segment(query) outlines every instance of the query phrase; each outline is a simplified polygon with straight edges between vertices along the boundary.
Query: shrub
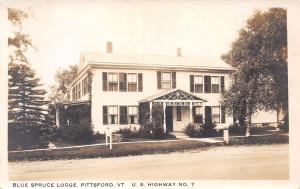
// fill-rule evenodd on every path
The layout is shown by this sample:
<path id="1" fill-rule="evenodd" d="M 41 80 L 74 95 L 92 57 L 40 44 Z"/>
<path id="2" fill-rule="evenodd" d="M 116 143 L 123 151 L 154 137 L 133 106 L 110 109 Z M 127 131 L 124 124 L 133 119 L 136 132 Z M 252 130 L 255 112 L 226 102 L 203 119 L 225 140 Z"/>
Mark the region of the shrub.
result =
<path id="1" fill-rule="evenodd" d="M 190 137 L 201 137 L 205 134 L 204 133 L 203 125 L 198 124 L 194 124 L 190 123 L 185 127 L 185 133 Z"/>
<path id="2" fill-rule="evenodd" d="M 289 122 L 288 115 L 285 115 L 285 116 L 282 123 L 279 124 L 279 126 L 280 130 L 284 131 L 289 132 Z"/>
<path id="3" fill-rule="evenodd" d="M 231 124 L 229 127 L 229 133 L 232 133 L 244 135 L 246 132 L 246 128 L 245 126 L 241 126 L 238 124 Z"/>
<path id="4" fill-rule="evenodd" d="M 135 127 L 132 129 L 131 130 L 131 126 L 130 128 L 126 128 L 120 129 L 117 131 L 113 133 L 117 134 L 121 134 L 125 137 L 129 138 L 133 137 L 137 137 L 139 134 Z"/>
<path id="5" fill-rule="evenodd" d="M 91 126 L 86 124 L 73 124 L 69 125 L 63 126 L 59 128 L 60 132 L 61 132 L 62 140 L 67 142 L 83 144 L 90 143 L 93 139 L 93 131 Z"/>
<path id="6" fill-rule="evenodd" d="M 217 125 L 215 124 L 217 123 L 207 122 L 206 123 L 202 125 L 203 131 L 203 135 L 206 136 L 212 136 L 217 135 L 217 131 L 214 129 Z"/>
<path id="7" fill-rule="evenodd" d="M 47 148 L 48 144 L 49 144 L 48 140 L 41 140 L 41 137 L 43 137 L 42 129 L 38 128 L 34 126 L 25 126 L 15 123 L 9 123 L 8 126 L 8 150 L 23 150 L 30 149 L 43 148 Z M 41 127 L 43 126 L 38 126 Z"/>

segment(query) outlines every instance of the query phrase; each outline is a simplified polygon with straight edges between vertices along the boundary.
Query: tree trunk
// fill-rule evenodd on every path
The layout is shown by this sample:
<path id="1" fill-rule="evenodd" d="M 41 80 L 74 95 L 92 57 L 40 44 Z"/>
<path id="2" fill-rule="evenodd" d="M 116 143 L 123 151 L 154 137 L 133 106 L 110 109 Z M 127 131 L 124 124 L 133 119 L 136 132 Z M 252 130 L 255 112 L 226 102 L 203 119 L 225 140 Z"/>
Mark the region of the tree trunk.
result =
<path id="1" fill-rule="evenodd" d="M 249 114 L 248 117 L 246 129 L 246 137 L 248 137 L 252 134 L 250 134 L 251 120 L 251 114 Z"/>

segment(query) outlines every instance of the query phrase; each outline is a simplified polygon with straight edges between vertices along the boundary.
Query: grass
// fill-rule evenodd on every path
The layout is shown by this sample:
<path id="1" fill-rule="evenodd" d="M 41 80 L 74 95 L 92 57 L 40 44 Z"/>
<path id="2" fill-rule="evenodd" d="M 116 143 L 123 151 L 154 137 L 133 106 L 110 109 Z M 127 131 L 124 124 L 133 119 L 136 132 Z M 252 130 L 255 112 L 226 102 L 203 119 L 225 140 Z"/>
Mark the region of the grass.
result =
<path id="1" fill-rule="evenodd" d="M 153 142 L 147 141 L 140 143 L 125 143 L 113 144 L 112 150 L 108 150 L 110 149 L 104 145 L 86 146 L 79 147 L 73 148 L 55 149 L 47 150 L 27 151 L 13 152 L 9 152 L 8 157 L 9 161 L 32 160 L 44 160 L 67 159 L 75 159 L 94 158 L 103 157 L 101 158 L 112 157 L 126 156 L 133 155 L 154 154 L 158 154 L 195 149 L 206 147 L 223 145 L 223 143 L 215 143 L 213 144 L 195 140 L 174 140 L 170 141 L 164 141 Z M 289 136 L 280 134 L 274 134 L 272 135 L 261 136 L 239 137 L 230 137 L 230 145 L 249 145 L 264 144 L 285 143 L 289 143 Z"/>
<path id="2" fill-rule="evenodd" d="M 103 145 L 91 146 L 81 147 L 77 148 L 57 149 L 46 150 L 18 152 L 9 152 L 8 157 L 9 161 L 28 160 L 42 160 L 65 159 L 76 159 L 104 157 L 114 157 L 134 155 L 151 154 L 169 153 L 170 152 L 181 151 L 198 148 L 212 146 L 211 144 L 199 141 L 183 140 L 179 140 L 177 141 L 154 142 L 132 143 L 114 144 L 112 150 L 109 150 L 109 148 Z"/>

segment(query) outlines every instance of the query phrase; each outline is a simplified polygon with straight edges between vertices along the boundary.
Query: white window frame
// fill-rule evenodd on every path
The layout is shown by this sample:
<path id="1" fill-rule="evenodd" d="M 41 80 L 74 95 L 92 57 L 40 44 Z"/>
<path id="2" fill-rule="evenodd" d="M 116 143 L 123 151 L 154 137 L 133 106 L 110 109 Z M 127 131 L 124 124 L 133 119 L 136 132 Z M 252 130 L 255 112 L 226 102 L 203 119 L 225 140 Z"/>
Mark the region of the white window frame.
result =
<path id="1" fill-rule="evenodd" d="M 119 115 L 118 110 L 119 109 L 118 106 L 111 105 L 113 106 L 107 106 L 108 108 L 108 115 L 107 113 L 108 117 L 108 124 L 112 125 L 117 124 L 118 124 Z M 111 121 L 111 119 L 112 121 L 111 116 L 114 116 L 115 122 L 116 123 L 112 123 Z M 113 110 L 113 112 L 110 111 Z M 112 108 L 114 109 L 111 109 Z"/>
<path id="2" fill-rule="evenodd" d="M 172 81 L 172 73 L 170 72 L 161 72 L 161 85 L 162 89 L 171 89 Z M 170 78 L 169 80 L 164 80 L 164 74 L 169 74 Z M 170 84 L 168 86 L 164 86 L 164 84 L 168 84 L 166 83 Z"/>
<path id="3" fill-rule="evenodd" d="M 118 91 L 118 72 L 108 72 L 107 77 L 108 89 L 106 90 L 111 91 Z M 116 83 L 116 90 L 110 90 L 110 84 L 114 84 L 115 85 Z M 112 77 L 115 75 L 116 75 L 116 78 Z M 114 75 L 111 77 L 109 76 Z"/>
<path id="4" fill-rule="evenodd" d="M 221 119 L 220 121 L 221 118 L 220 117 L 221 113 L 220 106 L 212 106 L 212 111 L 211 109 L 212 113 L 212 122 L 219 123 L 220 123 Z M 218 111 L 218 115 L 215 111 L 214 113 L 214 108 L 216 111 L 216 107 Z M 218 119 L 218 121 L 215 121 L 215 119 Z"/>
<path id="5" fill-rule="evenodd" d="M 130 92 L 137 92 L 138 90 L 138 78 L 137 73 L 127 73 L 127 91 Z M 134 84 L 136 85 L 136 90 L 129 90 L 129 85 L 131 85 Z M 129 75 L 135 76 L 133 77 L 132 78 L 136 77 L 135 78 L 135 81 L 132 80 L 131 82 L 129 79 Z"/>
<path id="6" fill-rule="evenodd" d="M 138 106 L 128 106 L 128 124 L 137 124 L 138 122 Z M 134 123 L 131 123 L 131 118 L 132 116 L 136 117 L 133 119 L 135 120 Z M 135 113 L 131 112 L 132 108 L 135 108 L 136 110 L 136 112 Z"/>

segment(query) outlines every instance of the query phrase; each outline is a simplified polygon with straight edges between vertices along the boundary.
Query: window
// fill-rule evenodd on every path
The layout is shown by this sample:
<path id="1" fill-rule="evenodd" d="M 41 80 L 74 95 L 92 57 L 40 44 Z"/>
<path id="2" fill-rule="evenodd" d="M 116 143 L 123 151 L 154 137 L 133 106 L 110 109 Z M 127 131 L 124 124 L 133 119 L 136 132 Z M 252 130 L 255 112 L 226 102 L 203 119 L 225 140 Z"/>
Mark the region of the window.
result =
<path id="1" fill-rule="evenodd" d="M 220 123 L 220 107 L 219 106 L 215 106 L 213 107 L 212 108 L 212 122 L 215 123 Z"/>
<path id="2" fill-rule="evenodd" d="M 133 73 L 129 73 L 127 74 L 128 78 L 128 91 L 137 91 L 137 74 Z"/>
<path id="3" fill-rule="evenodd" d="M 177 121 L 182 121 L 181 110 L 181 106 L 176 106 L 176 111 Z"/>
<path id="4" fill-rule="evenodd" d="M 118 122 L 118 107 L 116 106 L 108 106 L 108 112 L 109 124 L 117 124 Z"/>
<path id="5" fill-rule="evenodd" d="M 128 112 L 129 120 L 129 124 L 135 124 L 139 121 L 137 119 L 137 115 L 138 109 L 137 111 L 137 106 L 128 106 Z"/>
<path id="6" fill-rule="evenodd" d="M 116 73 L 108 73 L 108 90 L 111 91 L 118 91 L 118 74 Z"/>
<path id="7" fill-rule="evenodd" d="M 211 76 L 212 89 L 212 93 L 219 93 L 219 77 L 217 76 L 213 76 L 212 78 Z"/>
<path id="8" fill-rule="evenodd" d="M 88 93 L 88 77 L 85 77 L 82 81 L 82 96 L 83 96 Z"/>
<path id="9" fill-rule="evenodd" d="M 162 72 L 162 89 L 170 89 L 171 87 L 171 73 L 169 72 Z"/>
<path id="10" fill-rule="evenodd" d="M 199 106 L 195 106 L 194 109 L 194 123 L 203 123 L 203 107 Z"/>
<path id="11" fill-rule="evenodd" d="M 203 93 L 203 76 L 197 75 L 196 74 L 194 78 L 195 88 L 195 92 L 198 93 Z"/>
<path id="12" fill-rule="evenodd" d="M 73 87 L 72 90 L 72 99 L 74 102 L 75 98 L 75 87 Z"/>

